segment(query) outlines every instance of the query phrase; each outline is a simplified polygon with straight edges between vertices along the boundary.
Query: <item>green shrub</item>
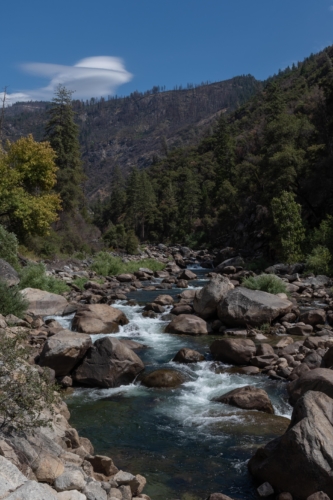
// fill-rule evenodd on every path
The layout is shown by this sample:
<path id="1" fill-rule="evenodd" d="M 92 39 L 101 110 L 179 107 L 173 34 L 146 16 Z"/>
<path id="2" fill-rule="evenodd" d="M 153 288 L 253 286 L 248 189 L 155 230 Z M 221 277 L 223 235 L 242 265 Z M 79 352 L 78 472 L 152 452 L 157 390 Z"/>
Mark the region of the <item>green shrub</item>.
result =
<path id="1" fill-rule="evenodd" d="M 287 293 L 286 285 L 281 279 L 274 275 L 270 274 L 263 274 L 258 276 L 245 279 L 242 283 L 242 286 L 254 290 L 258 290 L 267 292 L 273 294 L 283 293 Z"/>
<path id="2" fill-rule="evenodd" d="M 19 269 L 19 263 L 17 254 L 18 250 L 18 242 L 15 234 L 9 232 L 0 224 L 0 258 L 5 260 L 17 270 Z"/>
<path id="3" fill-rule="evenodd" d="M 53 293 L 60 294 L 69 290 L 68 286 L 62 280 L 46 275 L 45 267 L 42 263 L 36 264 L 32 263 L 21 269 L 19 273 L 21 281 L 19 285 L 21 289 L 29 287 L 47 291 Z"/>
<path id="4" fill-rule="evenodd" d="M 84 286 L 89 280 L 88 278 L 82 277 L 77 277 L 72 281 L 72 285 L 73 284 L 78 287 L 81 291 L 84 290 Z"/>
<path id="5" fill-rule="evenodd" d="M 8 287 L 6 283 L 0 280 L 0 314 L 5 315 L 12 314 L 20 318 L 22 318 L 27 309 L 28 305 L 27 301 L 23 298 L 18 287 Z"/>
<path id="6" fill-rule="evenodd" d="M 139 261 L 123 262 L 121 258 L 113 256 L 106 252 L 99 252 L 96 257 L 92 265 L 91 264 L 91 269 L 98 274 L 103 276 L 107 276 L 116 275 L 124 273 L 133 273 L 141 268 L 148 268 L 153 271 L 162 270 L 165 268 L 165 264 L 161 263 L 154 259 L 144 259 Z"/>
<path id="7" fill-rule="evenodd" d="M 328 248 L 324 246 L 318 245 L 312 250 L 311 254 L 307 256 L 306 264 L 307 270 L 316 274 L 328 274 L 330 270 L 330 264 L 332 257 L 330 252 Z"/>

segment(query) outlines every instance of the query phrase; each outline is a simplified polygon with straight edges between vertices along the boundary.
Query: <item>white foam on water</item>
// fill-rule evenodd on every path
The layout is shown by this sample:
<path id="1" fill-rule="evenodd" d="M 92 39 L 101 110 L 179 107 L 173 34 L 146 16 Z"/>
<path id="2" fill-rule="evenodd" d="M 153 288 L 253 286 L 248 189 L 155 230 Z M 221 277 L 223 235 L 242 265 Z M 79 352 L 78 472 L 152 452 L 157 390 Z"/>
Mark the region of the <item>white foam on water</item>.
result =
<path id="1" fill-rule="evenodd" d="M 241 374 L 224 372 L 218 374 L 215 370 L 218 364 L 211 361 L 189 364 L 179 364 L 171 361 L 178 350 L 188 345 L 190 337 L 164 333 L 168 321 L 161 320 L 162 314 L 155 318 L 143 317 L 143 306 L 128 306 L 125 301 L 118 301 L 112 305 L 123 311 L 129 320 L 129 324 L 119 327 L 119 333 L 91 335 L 93 342 L 100 338 L 107 336 L 118 338 L 129 338 L 139 342 L 149 347 L 148 357 L 155 369 L 166 366 L 182 372 L 187 380 L 179 388 L 160 392 L 159 400 L 155 410 L 157 419 L 162 415 L 166 415 L 176 424 L 177 432 L 185 428 L 195 428 L 197 433 L 203 434 L 208 437 L 216 424 L 235 425 L 240 424 L 244 419 L 244 411 L 212 400 L 234 389 L 247 385 L 265 388 L 268 379 L 264 376 L 249 376 Z M 77 397 L 87 401 L 96 400 L 119 395 L 123 397 L 141 397 L 155 391 L 162 391 L 157 389 L 148 389 L 135 382 L 131 384 L 115 388 L 101 389 L 75 389 L 73 398 Z M 271 398 L 276 415 L 290 417 L 292 409 L 281 396 L 272 389 Z M 70 328 L 74 314 L 66 317 L 53 317 L 66 328 Z M 172 308 L 166 307 L 166 314 Z M 191 348 L 193 348 L 193 337 L 191 339 Z M 225 438 L 221 432 L 221 439 Z M 198 435 L 194 433 L 193 438 Z"/>

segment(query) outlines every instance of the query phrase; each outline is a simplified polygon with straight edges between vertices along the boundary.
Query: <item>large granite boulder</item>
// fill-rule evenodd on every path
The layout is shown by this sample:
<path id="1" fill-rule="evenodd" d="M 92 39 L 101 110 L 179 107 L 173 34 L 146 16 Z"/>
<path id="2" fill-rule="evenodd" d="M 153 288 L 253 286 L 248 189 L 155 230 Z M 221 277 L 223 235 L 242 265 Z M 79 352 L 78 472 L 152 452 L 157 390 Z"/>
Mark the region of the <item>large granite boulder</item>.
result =
<path id="1" fill-rule="evenodd" d="M 333 499 L 333 400 L 322 392 L 309 391 L 301 398 L 296 403 L 289 427 L 284 435 L 270 442 L 263 448 L 258 449 L 255 455 L 250 460 L 248 466 L 251 473 L 259 483 L 269 482 L 277 491 L 289 491 L 295 499 L 305 500 L 315 492 L 322 491 Z"/>
<path id="2" fill-rule="evenodd" d="M 4 259 L 0 259 L 0 281 L 4 281 L 9 287 L 19 284 L 20 280 L 19 276 L 15 269 L 6 261 Z"/>
<path id="3" fill-rule="evenodd" d="M 208 334 L 207 323 L 202 319 L 197 316 L 189 314 L 180 314 L 173 319 L 169 325 L 165 328 L 166 333 L 184 334 L 191 335 L 197 335 Z"/>
<path id="4" fill-rule="evenodd" d="M 270 323 L 279 316 L 289 312 L 294 305 L 288 300 L 279 298 L 275 295 L 266 292 L 248 289 L 242 287 L 238 287 L 233 290 L 229 291 L 225 297 L 217 306 L 218 316 L 221 321 L 228 326 L 259 326 L 265 323 Z"/>
<path id="5" fill-rule="evenodd" d="M 308 391 L 319 391 L 323 393 L 332 398 L 333 398 L 333 371 L 329 369 L 325 368 L 316 368 L 302 374 L 299 378 L 289 383 L 287 387 L 289 398 L 290 404 L 294 405 L 298 400 L 301 397 Z"/>
<path id="6" fill-rule="evenodd" d="M 73 320 L 73 328 L 79 332 L 88 334 L 111 333 L 119 332 L 119 325 L 126 325 L 129 321 L 123 312 L 106 304 L 89 304 L 79 310 L 76 314 Z"/>
<path id="7" fill-rule="evenodd" d="M 239 388 L 235 389 L 221 396 L 213 399 L 216 401 L 243 409 L 250 410 L 256 410 L 271 414 L 274 414 L 274 410 L 271 402 L 269 398 L 267 393 L 262 389 L 252 386 L 246 386 Z"/>
<path id="8" fill-rule="evenodd" d="M 195 312 L 202 318 L 207 319 L 215 315 L 219 302 L 227 295 L 228 291 L 234 289 L 234 285 L 230 281 L 228 278 L 219 275 L 214 278 L 206 285 L 201 289 L 197 291 L 194 298 L 193 307 Z"/>
<path id="9" fill-rule="evenodd" d="M 104 337 L 97 340 L 93 346 L 88 350 L 87 354 L 82 363 L 73 373 L 73 378 L 78 384 L 93 387 L 116 387 L 125 384 L 131 383 L 140 372 L 144 369 L 144 365 L 140 358 L 135 354 L 133 350 L 127 347 L 117 339 L 109 337 Z"/>
<path id="10" fill-rule="evenodd" d="M 39 364 L 42 366 L 47 366 L 55 370 L 55 375 L 58 377 L 65 376 L 70 373 L 84 356 L 89 348 L 93 345 L 90 336 L 80 333 L 73 332 L 66 329 L 59 332 L 46 340 L 40 356 Z"/>
<path id="11" fill-rule="evenodd" d="M 62 315 L 68 305 L 66 298 L 60 295 L 33 288 L 26 288 L 21 291 L 23 296 L 28 302 L 28 308 L 27 312 L 37 316 Z"/>
<path id="12" fill-rule="evenodd" d="M 245 365 L 249 363 L 251 359 L 256 353 L 256 347 L 254 343 L 251 339 L 218 339 L 213 342 L 210 348 L 211 353 L 214 359 L 227 363 L 238 365 Z"/>

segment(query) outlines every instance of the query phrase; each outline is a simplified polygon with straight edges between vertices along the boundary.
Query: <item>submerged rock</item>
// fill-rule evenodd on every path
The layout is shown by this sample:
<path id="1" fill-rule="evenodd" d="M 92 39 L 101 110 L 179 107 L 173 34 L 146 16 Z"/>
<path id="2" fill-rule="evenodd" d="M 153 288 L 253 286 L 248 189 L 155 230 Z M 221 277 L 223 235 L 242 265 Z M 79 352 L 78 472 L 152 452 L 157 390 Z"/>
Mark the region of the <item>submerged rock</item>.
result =
<path id="1" fill-rule="evenodd" d="M 146 375 L 142 378 L 141 383 L 147 387 L 166 388 L 171 388 L 176 387 L 182 384 L 186 380 L 183 374 L 175 370 L 167 369 L 160 369 L 150 373 Z"/>

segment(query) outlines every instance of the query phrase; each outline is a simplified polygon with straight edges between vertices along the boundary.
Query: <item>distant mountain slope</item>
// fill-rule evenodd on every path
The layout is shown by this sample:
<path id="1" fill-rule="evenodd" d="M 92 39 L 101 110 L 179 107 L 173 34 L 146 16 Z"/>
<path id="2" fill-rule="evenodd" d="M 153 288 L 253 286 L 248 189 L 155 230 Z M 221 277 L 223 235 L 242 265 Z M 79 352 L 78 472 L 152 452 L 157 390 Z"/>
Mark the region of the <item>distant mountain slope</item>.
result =
<path id="1" fill-rule="evenodd" d="M 229 80 L 187 89 L 162 92 L 150 91 L 143 93 L 135 92 L 128 97 L 86 102 L 75 101 L 74 105 L 80 130 L 80 140 L 87 178 L 86 193 L 89 198 L 94 198 L 98 193 L 103 197 L 108 191 L 112 168 L 117 164 L 124 170 L 128 170 L 131 165 L 137 165 L 141 168 L 151 165 L 153 158 L 164 156 L 168 149 L 197 144 L 209 126 L 216 118 L 221 111 L 231 112 L 244 103 L 262 88 L 262 84 L 250 75 L 233 78 Z M 51 104 L 44 102 L 32 102 L 28 103 L 18 103 L 6 109 L 4 132 L 5 137 L 14 140 L 31 132 L 36 140 L 42 140 L 44 132 L 44 126 L 47 119 L 47 110 Z"/>

